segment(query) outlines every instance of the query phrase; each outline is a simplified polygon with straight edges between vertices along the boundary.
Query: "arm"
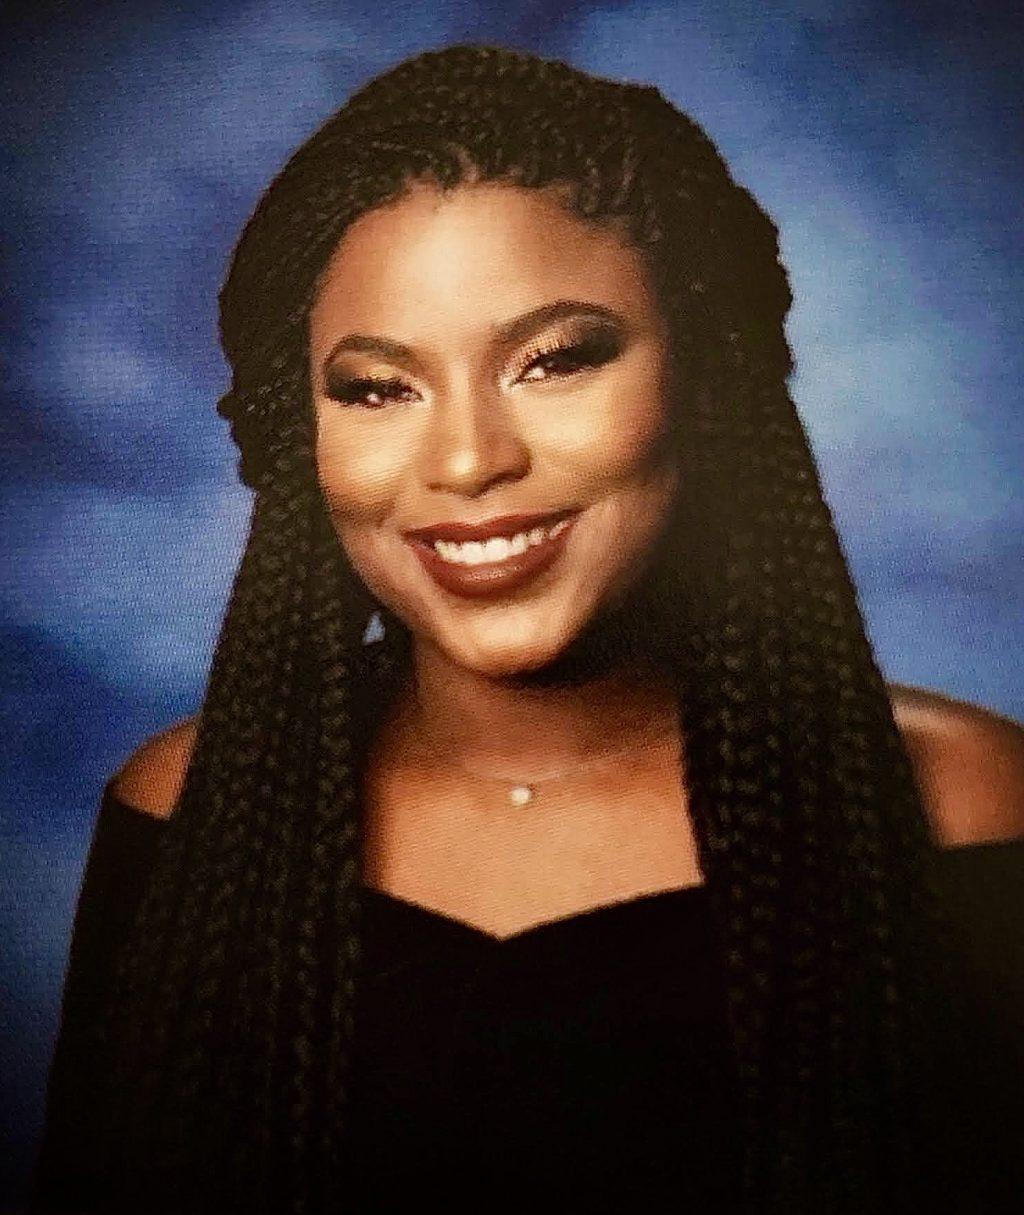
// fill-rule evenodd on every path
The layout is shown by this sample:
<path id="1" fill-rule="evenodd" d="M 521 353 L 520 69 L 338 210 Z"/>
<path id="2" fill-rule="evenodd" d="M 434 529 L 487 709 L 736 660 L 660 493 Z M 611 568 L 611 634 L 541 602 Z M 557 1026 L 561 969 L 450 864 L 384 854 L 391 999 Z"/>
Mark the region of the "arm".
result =
<path id="1" fill-rule="evenodd" d="M 30 1211 L 35 1215 L 106 1211 L 111 1200 L 108 1182 L 90 1153 L 88 1131 L 96 1114 L 94 1103 L 103 1083 L 103 1020 L 116 970 L 157 852 L 160 837 L 179 794 L 195 734 L 195 720 L 189 719 L 145 742 L 110 781 L 110 795 L 103 799 L 93 830 L 76 907 L 62 997 L 60 1026 L 48 1076 L 45 1124 L 35 1164 Z"/>
<path id="2" fill-rule="evenodd" d="M 951 1035 L 943 1055 L 941 1108 L 948 1117 L 951 1138 L 938 1145 L 937 1172 L 952 1189 L 936 1194 L 944 1211 L 952 1193 L 960 1196 L 956 1210 L 995 1211 L 1016 1209 L 1024 1192 L 1024 1156 L 1019 1149 L 1024 1127 L 1024 726 L 981 707 L 915 687 L 889 685 L 895 716 L 917 773 L 919 785 L 939 848 L 934 879 L 950 936 L 951 989 L 935 1002 L 935 1012 Z"/>

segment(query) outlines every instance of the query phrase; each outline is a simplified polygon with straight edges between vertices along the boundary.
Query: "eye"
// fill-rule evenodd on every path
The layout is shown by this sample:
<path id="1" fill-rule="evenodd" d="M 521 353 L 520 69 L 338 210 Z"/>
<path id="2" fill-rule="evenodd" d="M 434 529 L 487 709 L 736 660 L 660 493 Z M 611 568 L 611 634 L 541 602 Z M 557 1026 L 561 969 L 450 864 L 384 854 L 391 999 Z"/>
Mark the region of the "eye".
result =
<path id="1" fill-rule="evenodd" d="M 371 377 L 333 378 L 328 377 L 326 386 L 328 397 L 346 406 L 375 410 L 385 407 L 388 403 L 401 399 L 407 399 L 413 391 L 397 378 L 380 379 Z"/>
<path id="2" fill-rule="evenodd" d="M 529 381 L 545 380 L 551 378 L 551 374 L 558 376 L 570 375 L 584 369 L 600 366 L 617 356 L 621 348 L 621 343 L 617 335 L 609 331 L 596 331 L 575 342 L 543 345 L 528 354 L 524 372 L 520 378 Z M 539 369 L 547 373 L 542 376 L 532 374 Z"/>

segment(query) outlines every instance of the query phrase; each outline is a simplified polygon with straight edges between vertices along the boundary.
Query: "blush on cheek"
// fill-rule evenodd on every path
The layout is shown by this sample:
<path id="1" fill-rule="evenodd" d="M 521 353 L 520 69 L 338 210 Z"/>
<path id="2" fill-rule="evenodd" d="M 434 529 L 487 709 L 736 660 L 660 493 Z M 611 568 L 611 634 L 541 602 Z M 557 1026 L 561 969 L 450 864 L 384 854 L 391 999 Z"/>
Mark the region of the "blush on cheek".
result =
<path id="1" fill-rule="evenodd" d="M 558 465 L 562 484 L 579 490 L 586 499 L 594 500 L 606 494 L 629 493 L 649 485 L 652 480 L 659 481 L 674 463 L 674 455 L 660 428 L 652 426 L 648 429 L 632 428 L 626 433 L 611 434 L 603 433 L 599 439 L 585 440 L 575 449 L 563 448 L 554 455 L 552 462 Z"/>
<path id="2" fill-rule="evenodd" d="M 623 381 L 596 399 L 588 399 L 577 408 L 563 412 L 547 424 L 542 443 L 553 459 L 563 466 L 567 476 L 580 477 L 590 476 L 612 481 L 626 479 L 661 463 L 668 446 L 668 422 L 662 394 L 645 383 L 642 393 L 634 384 Z"/>
<path id="3" fill-rule="evenodd" d="M 350 447 L 343 451 L 340 444 L 320 442 L 317 449 L 317 474 L 330 510 L 334 515 L 363 522 L 384 519 L 391 509 L 396 497 L 400 475 L 385 452 L 374 453 L 364 449 L 354 450 Z"/>

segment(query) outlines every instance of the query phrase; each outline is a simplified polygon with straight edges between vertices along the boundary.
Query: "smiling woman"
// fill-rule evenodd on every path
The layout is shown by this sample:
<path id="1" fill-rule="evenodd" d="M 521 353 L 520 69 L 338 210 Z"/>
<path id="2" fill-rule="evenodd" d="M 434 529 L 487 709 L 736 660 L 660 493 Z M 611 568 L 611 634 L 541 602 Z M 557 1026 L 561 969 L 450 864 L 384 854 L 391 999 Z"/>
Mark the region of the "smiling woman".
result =
<path id="1" fill-rule="evenodd" d="M 457 46 L 416 56 L 367 84 L 289 160 L 246 225 L 221 296 L 221 337 L 235 377 L 220 406 L 241 449 L 240 475 L 256 492 L 252 523 L 199 715 L 143 746 L 106 788 L 79 905 L 33 1211 L 384 1212 L 430 1190 L 452 1211 L 554 1202 L 571 1211 L 691 1210 L 818 1215 L 993 1210 L 1016 1186 L 1023 1041 L 1004 962 L 1024 954 L 1013 920 L 976 891 L 1012 891 L 1023 857 L 1024 734 L 1016 724 L 922 690 L 887 687 L 878 670 L 808 444 L 785 385 L 793 365 L 783 326 L 791 300 L 773 225 L 697 126 L 654 89 L 591 77 L 563 63 L 496 48 Z"/>
<path id="2" fill-rule="evenodd" d="M 641 254 L 613 231 L 575 218 L 554 193 L 479 182 L 447 194 L 425 186 L 361 218 L 347 231 L 325 272 L 311 313 L 310 336 L 319 475 L 338 535 L 361 579 L 428 645 L 440 679 L 453 689 L 463 670 L 499 677 L 537 669 L 552 661 L 596 614 L 634 580 L 670 514 L 679 471 L 666 437 L 670 417 L 668 336 Z M 338 337 L 345 331 L 382 337 Z"/>

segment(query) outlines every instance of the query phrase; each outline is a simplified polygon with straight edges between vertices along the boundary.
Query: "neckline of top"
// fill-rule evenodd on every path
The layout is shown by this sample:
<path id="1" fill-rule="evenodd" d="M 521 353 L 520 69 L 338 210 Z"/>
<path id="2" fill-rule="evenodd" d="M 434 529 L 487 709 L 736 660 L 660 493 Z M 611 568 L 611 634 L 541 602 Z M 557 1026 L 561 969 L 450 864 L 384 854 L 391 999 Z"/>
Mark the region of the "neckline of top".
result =
<path id="1" fill-rule="evenodd" d="M 434 925 L 464 938 L 496 946 L 511 946 L 516 942 L 565 931 L 580 925 L 587 925 L 641 912 L 657 905 L 691 901 L 702 902 L 707 889 L 706 883 L 691 883 L 684 886 L 667 888 L 595 905 L 528 925 L 509 934 L 498 935 L 470 922 L 396 894 L 361 882 L 360 889 L 377 908 L 389 914 Z M 167 820 L 124 801 L 114 791 L 112 778 L 104 786 L 102 802 L 131 817 L 132 821 L 148 822 L 161 827 Z"/>
<path id="2" fill-rule="evenodd" d="M 698 907 L 706 905 L 708 886 L 704 882 L 665 889 L 602 904 L 533 924 L 507 935 L 496 935 L 475 924 L 361 882 L 361 889 L 377 907 L 395 916 L 432 923 L 465 940 L 512 948 L 516 942 L 548 937 L 584 925 L 609 921 L 614 917 L 637 914 L 657 906 L 672 906 L 678 901 L 691 901 Z M 1024 853 L 1024 837 L 1005 840 L 984 840 L 937 847 L 936 851 L 952 869 L 953 877 L 959 864 L 987 856 L 1012 858 Z M 114 808 L 134 821 L 149 822 L 159 829 L 167 820 L 123 801 L 113 790 L 113 776 L 103 788 L 103 804 Z"/>
<path id="3" fill-rule="evenodd" d="M 595 905 L 537 922 L 503 935 L 498 935 L 468 921 L 373 886 L 362 884 L 361 891 L 380 907 L 401 915 L 436 924 L 464 937 L 495 946 L 511 946 L 517 942 L 557 933 L 616 917 L 637 914 L 657 906 L 690 901 L 702 903 L 707 890 L 707 883 L 691 883 L 685 886 L 667 888 Z"/>

